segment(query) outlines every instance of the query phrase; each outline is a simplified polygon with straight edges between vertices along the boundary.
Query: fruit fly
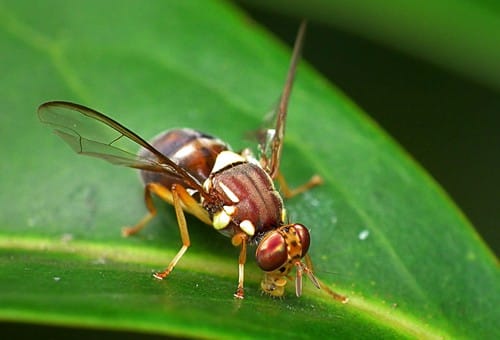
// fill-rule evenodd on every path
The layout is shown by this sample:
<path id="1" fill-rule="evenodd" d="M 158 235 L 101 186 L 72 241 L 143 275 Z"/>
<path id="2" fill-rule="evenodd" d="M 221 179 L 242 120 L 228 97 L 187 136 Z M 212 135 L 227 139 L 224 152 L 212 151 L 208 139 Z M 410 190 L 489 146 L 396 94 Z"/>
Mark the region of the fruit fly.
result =
<path id="1" fill-rule="evenodd" d="M 116 121 L 94 110 L 78 104 L 60 101 L 43 103 L 38 110 L 40 121 L 54 128 L 55 133 L 80 154 L 101 158 L 115 164 L 139 169 L 145 190 L 145 202 L 148 212 L 135 226 L 122 229 L 125 236 L 137 233 L 155 216 L 157 211 L 152 199 L 153 194 L 174 206 L 182 242 L 182 246 L 165 270 L 154 274 L 155 279 L 163 279 L 169 275 L 190 246 L 190 240 L 184 212 L 191 214 L 231 239 L 232 245 L 240 247 L 237 288 L 234 297 L 244 298 L 244 265 L 246 261 L 247 245 L 256 245 L 256 262 L 265 274 L 261 284 L 263 292 L 275 297 L 283 296 L 290 272 L 295 268 L 295 293 L 300 297 L 302 290 L 302 275 L 306 275 L 317 288 L 322 287 L 337 300 L 346 302 L 346 298 L 330 290 L 315 277 L 309 256 L 310 236 L 308 229 L 300 223 L 288 223 L 282 198 L 272 181 L 279 180 L 284 197 L 290 197 L 322 182 L 319 176 L 313 176 L 309 182 L 294 190 L 289 189 L 279 171 L 288 103 L 303 41 L 306 25 L 304 21 L 299 29 L 287 78 L 276 113 L 276 123 L 273 129 L 268 129 L 259 144 L 260 158 L 255 158 L 249 148 L 237 153 L 221 140 L 193 129 L 178 129 L 170 130 L 154 138 L 150 143 Z M 131 147 L 139 145 L 140 149 L 138 153 L 131 152 Z"/>

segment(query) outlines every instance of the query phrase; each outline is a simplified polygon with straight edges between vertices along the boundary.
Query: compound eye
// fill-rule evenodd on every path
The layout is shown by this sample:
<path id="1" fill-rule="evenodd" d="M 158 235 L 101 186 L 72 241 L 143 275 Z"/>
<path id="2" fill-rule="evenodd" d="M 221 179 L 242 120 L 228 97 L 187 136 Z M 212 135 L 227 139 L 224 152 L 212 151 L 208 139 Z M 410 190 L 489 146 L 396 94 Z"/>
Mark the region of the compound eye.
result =
<path id="1" fill-rule="evenodd" d="M 264 271 L 272 271 L 277 269 L 281 266 L 286 263 L 288 257 L 287 253 L 286 244 L 285 240 L 282 235 L 277 232 L 269 232 L 259 244 L 256 251 L 256 261 L 260 268 Z"/>
<path id="2" fill-rule="evenodd" d="M 296 224 L 292 227 L 294 227 L 299 237 L 301 242 L 302 252 L 302 257 L 306 255 L 310 245 L 310 235 L 308 230 L 304 225 L 300 224 Z"/>

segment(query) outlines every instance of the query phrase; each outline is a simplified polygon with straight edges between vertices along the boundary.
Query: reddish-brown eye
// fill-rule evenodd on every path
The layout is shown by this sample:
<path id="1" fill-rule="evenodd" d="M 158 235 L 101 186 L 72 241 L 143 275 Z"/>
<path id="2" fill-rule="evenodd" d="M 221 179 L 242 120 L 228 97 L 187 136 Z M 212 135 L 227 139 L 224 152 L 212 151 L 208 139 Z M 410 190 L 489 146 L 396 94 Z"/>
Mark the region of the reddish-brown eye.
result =
<path id="1" fill-rule="evenodd" d="M 287 260 L 287 255 L 286 244 L 284 239 L 282 235 L 277 232 L 269 232 L 259 244 L 256 251 L 256 259 L 257 263 L 262 270 L 267 271 L 272 271 L 277 269 L 284 264 Z"/>
<path id="2" fill-rule="evenodd" d="M 304 225 L 300 224 L 295 224 L 294 226 L 295 230 L 296 230 L 301 242 L 302 252 L 302 257 L 306 255 L 310 245 L 310 235 L 308 230 Z"/>

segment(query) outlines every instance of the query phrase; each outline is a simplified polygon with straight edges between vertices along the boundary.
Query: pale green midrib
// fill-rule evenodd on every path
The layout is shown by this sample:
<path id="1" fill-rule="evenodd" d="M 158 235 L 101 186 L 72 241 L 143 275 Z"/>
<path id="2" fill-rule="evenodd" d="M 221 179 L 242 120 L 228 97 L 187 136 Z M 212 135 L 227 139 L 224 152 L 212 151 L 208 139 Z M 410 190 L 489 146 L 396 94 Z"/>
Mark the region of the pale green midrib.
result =
<path id="1" fill-rule="evenodd" d="M 164 249 L 160 250 L 152 248 L 148 249 L 133 247 L 121 246 L 114 244 L 110 247 L 110 245 L 93 242 L 71 241 L 66 242 L 43 237 L 24 237 L 20 238 L 10 235 L 0 235 L 0 248 L 5 249 L 13 249 L 36 251 L 42 251 L 49 250 L 53 252 L 57 252 L 83 255 L 89 257 L 103 258 L 123 263 L 145 264 L 156 265 L 163 268 L 168 260 L 174 257 L 177 252 L 173 249 Z M 236 266 L 227 264 L 221 265 L 217 257 L 212 257 L 208 254 L 203 254 L 204 262 L 193 253 L 193 259 L 184 256 L 182 262 L 186 264 L 190 269 L 205 273 L 212 273 L 213 266 L 209 268 L 205 265 L 199 265 L 207 262 L 219 264 L 221 266 L 215 268 L 220 276 L 230 276 L 234 274 Z"/>
<path id="2" fill-rule="evenodd" d="M 25 237 L 19 238 L 9 235 L 0 235 L 0 249 L 39 252 L 66 253 L 70 255 L 94 258 L 102 258 L 116 262 L 130 264 L 157 264 L 163 267 L 166 258 L 175 256 L 175 252 L 167 249 L 160 250 L 121 246 L 88 242 L 75 241 L 63 242 L 59 240 L 55 241 L 49 238 Z M 421 327 L 416 320 L 408 316 L 395 317 L 391 310 L 385 306 L 363 299 L 353 297 L 346 306 L 356 308 L 363 316 L 364 312 L 370 319 L 375 320 L 385 327 L 397 329 L 404 334 L 411 334 L 419 337 L 430 338 L 450 338 L 442 333 L 427 327 Z M 209 259 L 207 254 L 199 255 L 191 254 L 182 258 L 182 270 L 190 270 L 219 277 L 231 277 L 235 275 L 235 266 L 221 261 L 217 258 Z M 325 299 L 324 293 L 318 291 L 307 284 L 304 294 L 309 298 L 315 299 L 324 303 L 339 304 L 332 299 Z M 245 278 L 255 282 L 259 282 L 259 278 L 255 273 L 245 273 Z M 208 261 L 213 264 L 208 268 L 204 264 Z"/>

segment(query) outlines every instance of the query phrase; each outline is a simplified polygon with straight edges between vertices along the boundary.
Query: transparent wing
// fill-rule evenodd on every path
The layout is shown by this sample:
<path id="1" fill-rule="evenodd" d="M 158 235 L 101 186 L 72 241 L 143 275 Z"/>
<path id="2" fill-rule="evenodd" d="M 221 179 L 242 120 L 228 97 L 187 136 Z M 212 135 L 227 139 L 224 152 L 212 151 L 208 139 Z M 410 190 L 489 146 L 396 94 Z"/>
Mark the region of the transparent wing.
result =
<path id="1" fill-rule="evenodd" d="M 258 129 L 247 132 L 247 138 L 254 141 L 258 141 L 258 155 L 262 164 L 263 164 L 265 169 L 269 172 L 268 168 L 270 160 L 272 157 L 272 141 L 275 135 L 276 131 L 276 125 L 278 113 L 278 99 L 272 110 L 268 111 Z"/>
<path id="2" fill-rule="evenodd" d="M 113 164 L 157 172 L 161 172 L 177 178 L 184 182 L 187 186 L 203 193 L 200 183 L 187 172 L 157 150 L 142 138 L 116 121 L 90 108 L 74 103 L 59 101 L 43 103 L 38 109 L 38 115 L 41 122 L 51 126 L 56 134 L 60 137 L 77 153 L 103 159 Z M 134 151 L 139 145 L 151 152 L 152 158 L 139 157 Z"/>
<path id="3" fill-rule="evenodd" d="M 261 162 L 264 168 L 274 180 L 278 175 L 283 141 L 285 131 L 285 127 L 288 104 L 294 80 L 296 70 L 302 48 L 307 22 L 303 21 L 299 28 L 294 47 L 291 61 L 284 87 L 279 102 L 275 111 L 265 117 L 267 122 L 275 122 L 274 128 L 261 129 L 258 136 L 259 140 L 259 150 L 261 154 Z"/>

